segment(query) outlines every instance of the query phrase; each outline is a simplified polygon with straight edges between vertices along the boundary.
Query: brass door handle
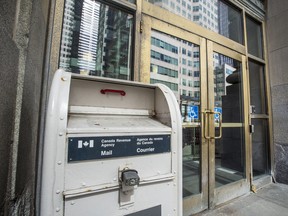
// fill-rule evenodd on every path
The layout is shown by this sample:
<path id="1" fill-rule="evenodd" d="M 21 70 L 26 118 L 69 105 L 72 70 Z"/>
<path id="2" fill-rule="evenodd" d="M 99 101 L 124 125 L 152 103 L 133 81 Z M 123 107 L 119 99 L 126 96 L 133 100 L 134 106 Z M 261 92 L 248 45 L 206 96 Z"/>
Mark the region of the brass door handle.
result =
<path id="1" fill-rule="evenodd" d="M 222 137 L 222 113 L 220 112 L 214 112 L 214 114 L 218 114 L 219 116 L 219 136 L 215 136 L 214 139 L 221 139 Z"/>
<path id="2" fill-rule="evenodd" d="M 222 114 L 219 112 L 212 111 L 208 110 L 206 110 L 202 112 L 202 123 L 204 130 L 204 138 L 207 139 L 221 139 L 222 137 Z M 209 125 L 207 119 L 208 118 L 210 114 L 216 115 L 215 114 L 219 115 L 219 135 L 214 137 L 210 136 L 209 131 L 209 127 L 208 127 Z"/>
<path id="3" fill-rule="evenodd" d="M 210 110 L 206 110 L 202 112 L 202 116 L 204 131 L 204 138 L 207 139 L 213 139 L 213 137 L 210 137 L 209 134 L 208 130 L 209 130 L 207 121 L 207 117 L 209 117 L 209 115 L 211 112 Z"/>

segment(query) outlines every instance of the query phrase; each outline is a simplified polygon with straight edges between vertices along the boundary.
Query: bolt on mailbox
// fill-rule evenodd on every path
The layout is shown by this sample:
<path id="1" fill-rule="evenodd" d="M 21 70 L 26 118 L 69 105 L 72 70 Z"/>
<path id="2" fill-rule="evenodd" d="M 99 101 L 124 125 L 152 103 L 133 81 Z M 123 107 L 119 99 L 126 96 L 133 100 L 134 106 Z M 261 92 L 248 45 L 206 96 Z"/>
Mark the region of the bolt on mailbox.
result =
<path id="1" fill-rule="evenodd" d="M 40 211 L 41 215 L 94 216 L 141 216 L 145 215 L 162 216 L 182 216 L 182 132 L 181 117 L 177 101 L 172 91 L 166 86 L 159 84 L 154 85 L 73 74 L 58 70 L 55 74 L 52 84 L 47 112 L 42 174 Z"/>

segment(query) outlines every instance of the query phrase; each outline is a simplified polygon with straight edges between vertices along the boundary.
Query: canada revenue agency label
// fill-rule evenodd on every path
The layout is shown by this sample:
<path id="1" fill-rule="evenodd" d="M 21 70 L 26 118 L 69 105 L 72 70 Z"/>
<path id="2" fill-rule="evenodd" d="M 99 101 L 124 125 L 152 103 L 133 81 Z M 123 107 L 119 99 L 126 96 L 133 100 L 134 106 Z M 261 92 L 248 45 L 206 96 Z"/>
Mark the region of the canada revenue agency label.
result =
<path id="1" fill-rule="evenodd" d="M 135 156 L 140 155 L 157 154 L 170 152 L 171 148 L 170 135 L 139 135 L 135 136 L 116 136 L 94 137 L 68 137 L 68 162 L 87 160 L 100 159 L 119 157 Z"/>

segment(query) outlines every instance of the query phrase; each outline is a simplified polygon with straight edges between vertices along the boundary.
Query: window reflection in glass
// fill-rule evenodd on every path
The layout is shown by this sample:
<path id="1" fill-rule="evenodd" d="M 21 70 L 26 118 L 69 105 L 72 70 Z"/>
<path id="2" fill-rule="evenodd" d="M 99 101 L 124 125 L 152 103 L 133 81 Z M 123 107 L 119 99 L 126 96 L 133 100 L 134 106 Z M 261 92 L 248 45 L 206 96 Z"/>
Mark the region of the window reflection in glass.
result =
<path id="1" fill-rule="evenodd" d="M 228 4 L 224 1 L 218 0 L 201 1 L 197 0 L 185 0 L 179 1 L 175 0 L 171 0 L 170 3 L 166 0 L 147 0 L 151 3 L 155 5 L 163 8 L 173 13 L 183 17 L 196 23 L 207 29 L 211 30 L 235 41 L 239 43 L 243 44 L 243 28 L 241 11 L 234 7 Z"/>
<path id="2" fill-rule="evenodd" d="M 131 49 L 133 26 L 133 16 L 127 13 L 93 0 L 66 0 L 63 21 L 61 45 L 59 66 L 65 70 L 76 73 L 123 79 L 131 79 Z"/>
<path id="3" fill-rule="evenodd" d="M 243 29 L 241 12 L 238 10 L 222 1 L 219 1 L 219 11 L 218 15 L 219 25 L 219 34 L 220 34 L 237 42 L 243 44 Z"/>
<path id="4" fill-rule="evenodd" d="M 215 187 L 219 187 L 244 178 L 245 172 L 245 153 L 244 130 L 243 124 L 244 120 L 243 115 L 242 73 L 241 63 L 229 57 L 214 52 L 214 98 L 215 100 L 214 111 L 221 113 L 222 117 L 222 139 L 215 139 Z M 215 127 L 215 132 L 217 136 L 220 132 L 219 127 L 220 117 L 219 113 L 214 115 Z"/>
<path id="5" fill-rule="evenodd" d="M 220 108 L 224 113 L 224 108 L 231 114 L 223 113 L 223 123 L 236 123 L 243 122 L 242 108 L 243 104 L 242 93 L 242 72 L 241 63 L 231 58 L 218 53 L 214 53 L 214 72 L 215 104 L 215 108 Z M 231 108 L 235 108 L 234 110 Z"/>
<path id="6" fill-rule="evenodd" d="M 199 46 L 192 43 L 163 33 L 156 31 L 152 31 L 151 36 L 150 83 L 161 83 L 169 87 L 174 93 L 179 103 L 181 110 L 183 126 L 183 196 L 185 197 L 201 193 L 200 183 L 201 185 L 200 174 L 200 159 L 201 153 L 200 143 L 201 139 L 200 118 L 200 68 L 199 64 L 200 58 L 200 51 Z"/>
<path id="7" fill-rule="evenodd" d="M 182 118 L 183 122 L 200 122 L 199 119 L 189 117 L 189 110 L 191 106 L 200 104 L 200 53 L 199 46 L 192 43 L 166 34 L 153 30 L 151 34 L 151 48 L 150 55 L 151 59 L 150 66 L 150 83 L 163 83 L 173 90 L 177 99 L 181 105 L 186 107 L 182 114 Z"/>
<path id="8" fill-rule="evenodd" d="M 263 58 L 262 36 L 262 29 L 261 24 L 257 22 L 251 18 L 250 17 L 246 17 L 247 34 L 248 50 L 249 53 L 256 56 L 260 58 Z"/>

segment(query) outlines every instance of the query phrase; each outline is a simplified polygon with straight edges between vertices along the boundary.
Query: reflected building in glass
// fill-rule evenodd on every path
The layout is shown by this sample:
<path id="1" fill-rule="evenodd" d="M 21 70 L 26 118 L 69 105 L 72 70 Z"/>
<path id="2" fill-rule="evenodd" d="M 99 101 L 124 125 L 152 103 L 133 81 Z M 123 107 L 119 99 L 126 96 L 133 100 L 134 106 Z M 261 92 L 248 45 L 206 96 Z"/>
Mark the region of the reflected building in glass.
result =
<path id="1" fill-rule="evenodd" d="M 236 72 L 236 68 L 232 67 L 231 65 L 227 64 L 227 61 L 220 65 L 218 63 L 216 67 L 215 65 L 214 74 L 215 79 L 214 82 L 214 87 L 215 87 L 217 91 L 215 91 L 215 107 L 222 107 L 222 96 L 227 94 L 227 87 L 231 85 L 230 83 L 226 82 L 227 77 L 233 73 L 235 70 Z M 216 55 L 219 56 L 218 54 L 214 54 L 214 59 Z M 217 61 L 215 58 L 214 61 Z"/>
<path id="2" fill-rule="evenodd" d="M 75 4 L 73 0 L 67 0 L 65 4 L 65 12 L 63 16 L 62 38 L 61 43 L 61 51 L 59 63 L 60 68 L 70 70 L 71 54 L 72 45 L 73 37 L 72 38 L 73 32 L 74 24 L 76 21 L 74 20 L 75 14 Z"/>
<path id="3" fill-rule="evenodd" d="M 169 0 L 171 1 L 165 0 L 149 0 L 149 2 L 161 7 L 167 10 L 194 22 L 208 29 L 218 33 L 218 1 L 220 0 Z"/>
<path id="4" fill-rule="evenodd" d="M 189 113 L 191 106 L 200 105 L 200 50 L 198 46 L 186 41 L 153 31 L 151 41 L 151 69 L 150 71 L 151 83 L 163 83 L 173 90 L 181 107 L 182 119 L 185 122 L 195 122 L 196 119 L 192 117 Z M 171 1 L 165 0 L 160 1 L 158 0 L 150 0 L 148 1 L 167 10 L 194 22 L 202 26 L 218 33 L 218 0 L 209 0 L 211 1 L 201 0 L 186 1 L 175 0 Z M 175 46 L 177 53 L 169 51 L 165 47 L 167 42 L 169 46 Z M 167 63 L 169 57 L 174 58 L 178 61 L 176 65 Z M 159 50 L 159 46 L 153 43 L 158 40 L 159 40 L 163 47 Z M 167 59 L 166 60 L 156 59 L 155 54 Z M 168 72 L 169 70 L 178 71 L 172 73 Z M 164 70 L 167 72 L 160 72 Z"/>
<path id="5" fill-rule="evenodd" d="M 179 61 L 178 56 L 179 52 L 178 51 L 179 41 L 175 38 L 165 34 L 156 31 L 152 31 L 151 40 L 151 54 L 150 73 L 150 83 L 161 83 L 167 85 L 175 94 L 179 101 L 178 89 L 179 91 Z"/>
<path id="6" fill-rule="evenodd" d="M 201 74 L 200 69 L 200 47 L 190 42 L 153 30 L 151 34 L 151 58 L 150 73 L 151 83 L 161 83 L 167 85 L 175 94 L 180 106 L 183 124 L 183 196 L 185 197 L 200 193 L 201 189 L 200 168 L 201 146 L 200 148 L 201 136 L 200 120 L 201 122 L 200 85 Z M 203 1 L 195 0 L 191 1 L 179 0 L 170 1 L 166 0 L 160 1 L 155 1 L 151 0 L 150 2 L 185 18 L 213 31 L 218 32 L 218 0 Z M 218 54 L 214 54 L 216 60 L 214 63 L 219 65 L 219 59 Z"/>
<path id="7" fill-rule="evenodd" d="M 131 50 L 133 23 L 133 16 L 129 14 L 96 1 L 88 0 L 82 0 L 78 1 L 72 0 L 67 0 L 65 4 L 65 9 L 64 14 L 59 67 L 75 73 L 100 76 L 127 80 L 131 78 Z"/>
<path id="8" fill-rule="evenodd" d="M 100 35 L 99 40 L 99 49 L 103 49 L 97 54 L 99 63 L 98 65 L 99 69 L 96 75 L 108 77 L 112 78 L 125 79 L 130 79 L 131 75 L 131 47 L 132 39 L 133 17 L 120 11 L 109 8 L 103 4 L 101 11 L 104 11 L 99 15 L 102 20 L 100 24 L 100 32 L 105 33 Z M 101 64 L 101 68 L 99 67 Z"/>
<path id="9" fill-rule="evenodd" d="M 78 52 L 74 53 L 79 55 L 78 56 L 77 66 L 81 74 L 89 74 L 89 71 L 94 72 L 96 68 L 96 55 L 99 49 L 98 43 L 99 21 L 102 19 L 99 19 L 100 8 L 100 4 L 98 3 L 84 0 L 83 5 L 81 12 L 80 30 L 79 35 L 79 43 Z M 75 45 L 74 47 L 77 49 Z"/>

